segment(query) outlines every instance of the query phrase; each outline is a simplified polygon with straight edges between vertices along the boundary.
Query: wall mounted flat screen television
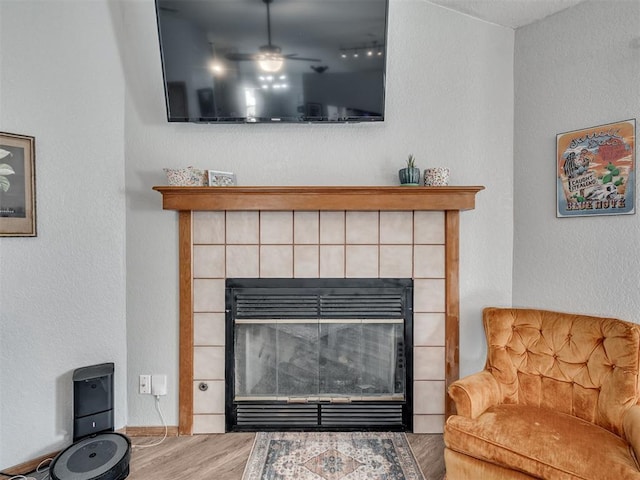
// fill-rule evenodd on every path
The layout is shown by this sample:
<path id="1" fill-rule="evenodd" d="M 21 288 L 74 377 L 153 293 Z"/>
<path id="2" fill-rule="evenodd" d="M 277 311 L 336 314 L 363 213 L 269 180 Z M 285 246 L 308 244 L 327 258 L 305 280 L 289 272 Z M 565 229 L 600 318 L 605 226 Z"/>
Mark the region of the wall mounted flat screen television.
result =
<path id="1" fill-rule="evenodd" d="M 382 121 L 384 117 L 388 0 L 155 0 L 168 120 L 174 122 L 228 123 L 357 122 Z"/>

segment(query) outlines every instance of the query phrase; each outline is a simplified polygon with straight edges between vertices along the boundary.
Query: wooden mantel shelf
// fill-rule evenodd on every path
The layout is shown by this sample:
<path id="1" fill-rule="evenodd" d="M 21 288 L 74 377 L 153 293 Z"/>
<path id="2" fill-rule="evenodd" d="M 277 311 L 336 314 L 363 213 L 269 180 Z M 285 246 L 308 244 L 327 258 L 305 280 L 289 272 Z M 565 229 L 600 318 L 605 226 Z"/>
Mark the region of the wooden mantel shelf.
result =
<path id="1" fill-rule="evenodd" d="M 418 210 L 469 210 L 475 208 L 475 196 L 484 186 L 452 186 L 442 187 L 394 186 L 293 186 L 201 187 L 157 186 L 152 188 L 163 195 L 163 210 L 202 211 L 293 210 L 350 210 L 369 211 L 378 210 L 395 211 Z"/>

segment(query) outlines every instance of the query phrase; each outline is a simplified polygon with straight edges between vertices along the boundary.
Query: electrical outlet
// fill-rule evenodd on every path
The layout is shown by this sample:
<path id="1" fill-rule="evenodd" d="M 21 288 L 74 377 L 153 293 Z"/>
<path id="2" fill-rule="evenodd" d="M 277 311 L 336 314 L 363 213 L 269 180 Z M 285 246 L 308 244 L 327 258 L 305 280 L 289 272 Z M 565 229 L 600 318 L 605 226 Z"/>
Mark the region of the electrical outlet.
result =
<path id="1" fill-rule="evenodd" d="M 167 395 L 167 376 L 164 374 L 154 374 L 151 378 L 151 393 L 154 395 Z"/>
<path id="2" fill-rule="evenodd" d="M 151 394 L 151 375 L 140 375 L 139 378 L 139 393 L 142 394 Z"/>

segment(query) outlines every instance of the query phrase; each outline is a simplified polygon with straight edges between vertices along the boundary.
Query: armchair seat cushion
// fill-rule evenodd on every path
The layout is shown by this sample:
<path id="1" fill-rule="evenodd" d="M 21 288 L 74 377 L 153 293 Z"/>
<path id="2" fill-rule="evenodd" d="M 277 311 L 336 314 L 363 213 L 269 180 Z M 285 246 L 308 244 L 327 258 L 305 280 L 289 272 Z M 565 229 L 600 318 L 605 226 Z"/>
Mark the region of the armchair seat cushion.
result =
<path id="1" fill-rule="evenodd" d="M 503 404 L 490 407 L 475 419 L 456 415 L 448 418 L 445 428 L 445 442 L 448 449 L 479 460 L 518 471 L 533 477 L 552 479 L 617 479 L 640 479 L 640 473 L 637 462 L 629 444 L 620 437 L 604 428 L 574 416 L 549 409 L 528 405 Z"/>

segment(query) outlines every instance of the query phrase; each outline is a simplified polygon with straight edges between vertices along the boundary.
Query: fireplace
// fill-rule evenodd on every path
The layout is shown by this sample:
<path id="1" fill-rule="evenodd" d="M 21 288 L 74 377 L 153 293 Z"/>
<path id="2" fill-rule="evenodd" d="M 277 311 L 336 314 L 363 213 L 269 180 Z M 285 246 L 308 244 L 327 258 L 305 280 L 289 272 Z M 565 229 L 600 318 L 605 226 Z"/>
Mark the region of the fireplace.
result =
<path id="1" fill-rule="evenodd" d="M 225 278 L 413 278 L 413 383 L 406 388 L 413 398 L 413 432 L 418 433 L 441 433 L 446 416 L 453 412 L 454 406 L 445 393 L 448 385 L 458 378 L 459 272 L 459 235 L 461 212 L 475 208 L 475 196 L 484 186 L 417 187 L 375 187 L 353 186 L 337 187 L 307 186 L 279 187 L 258 186 L 254 187 L 153 187 L 162 194 L 163 209 L 177 211 L 179 246 L 179 344 L 179 434 L 220 433 L 225 431 L 225 387 L 227 383 L 225 368 Z"/>
<path id="2" fill-rule="evenodd" d="M 357 429 L 412 430 L 411 388 L 412 368 L 412 329 L 413 279 L 352 279 L 336 278 L 308 279 L 226 279 L 226 431 L 269 430 L 314 430 Z"/>

